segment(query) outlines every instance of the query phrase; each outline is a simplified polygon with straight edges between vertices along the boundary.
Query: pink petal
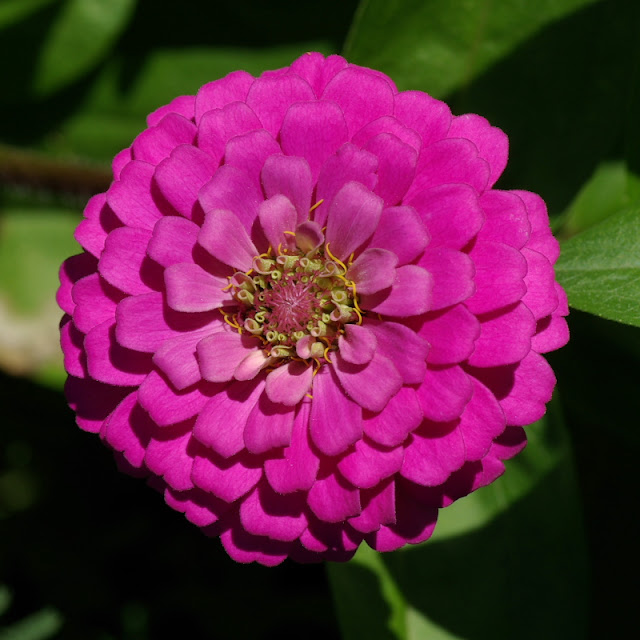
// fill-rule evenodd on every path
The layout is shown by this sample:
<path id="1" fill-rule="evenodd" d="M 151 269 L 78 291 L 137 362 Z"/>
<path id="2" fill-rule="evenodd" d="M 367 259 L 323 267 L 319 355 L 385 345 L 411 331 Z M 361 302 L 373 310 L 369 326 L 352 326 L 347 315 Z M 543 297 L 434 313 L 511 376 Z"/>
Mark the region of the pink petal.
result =
<path id="1" fill-rule="evenodd" d="M 479 367 L 494 367 L 517 362 L 526 356 L 531 348 L 531 338 L 534 334 L 536 325 L 534 317 L 524 304 L 518 303 L 506 311 L 498 312 L 481 318 L 481 333 L 476 342 L 476 347 L 474 352 L 468 360 L 469 365 Z"/>
<path id="2" fill-rule="evenodd" d="M 394 101 L 394 115 L 398 120 L 418 133 L 422 141 L 423 148 L 430 145 L 446 136 L 450 126 L 452 118 L 450 109 L 445 103 L 419 91 L 406 91 L 396 94 Z"/>
<path id="3" fill-rule="evenodd" d="M 298 102 L 313 101 L 315 97 L 313 90 L 305 80 L 293 73 L 274 78 L 259 78 L 252 85 L 246 100 L 247 104 L 253 109 L 260 119 L 263 127 L 275 137 L 279 132 L 286 112 L 291 104 Z"/>
<path id="4" fill-rule="evenodd" d="M 282 494 L 309 490 L 315 481 L 319 467 L 319 457 L 312 447 L 308 427 L 311 402 L 302 402 L 297 408 L 292 430 L 290 445 L 284 449 L 283 458 L 270 458 L 265 461 L 264 466 L 266 476 L 269 483 L 275 491 Z"/>
<path id="5" fill-rule="evenodd" d="M 175 310 L 189 313 L 193 313 L 212 310 L 222 306 L 232 304 L 233 300 L 229 292 L 223 290 L 228 284 L 228 280 L 214 276 L 207 272 L 198 265 L 191 263 L 183 263 L 170 266 L 164 272 L 167 300 L 168 305 Z"/>
<path id="6" fill-rule="evenodd" d="M 381 322 L 374 320 L 368 320 L 366 325 L 373 333 L 377 341 L 378 351 L 392 362 L 402 377 L 405 384 L 420 384 L 424 378 L 426 367 L 425 363 L 429 349 L 429 344 L 406 325 L 385 321 Z"/>
<path id="7" fill-rule="evenodd" d="M 292 361 L 284 365 L 279 367 L 268 374 L 266 381 L 266 393 L 270 400 L 275 403 L 279 403 L 288 406 L 295 406 L 302 400 L 311 387 L 313 374 L 313 367 L 306 362 Z"/>
<path id="8" fill-rule="evenodd" d="M 261 175 L 261 180 L 267 199 L 279 194 L 287 197 L 297 210 L 297 222 L 301 222 L 306 219 L 311 203 L 311 197 L 313 186 L 311 172 L 308 162 L 304 158 L 276 155 L 272 155 L 265 160 Z"/>
<path id="9" fill-rule="evenodd" d="M 403 491 L 397 490 L 396 495 L 396 525 L 382 526 L 374 533 L 367 535 L 366 540 L 370 546 L 380 552 L 393 551 L 407 544 L 417 544 L 426 540 L 432 535 L 436 524 L 438 510 L 434 508 L 426 508 Z"/>
<path id="10" fill-rule="evenodd" d="M 551 398 L 556 381 L 553 371 L 545 359 L 535 352 L 530 352 L 521 362 L 516 365 L 486 369 L 474 370 L 473 375 L 479 378 L 496 396 L 505 414 L 507 424 L 518 426 L 528 425 L 542 417 L 546 410 L 546 405 Z"/>
<path id="11" fill-rule="evenodd" d="M 160 426 L 172 425 L 186 420 L 198 414 L 205 405 L 209 397 L 204 391 L 208 393 L 213 393 L 214 385 L 202 385 L 179 391 L 174 389 L 172 385 L 161 375 L 155 371 L 151 371 L 139 387 L 138 392 L 138 401 L 156 424 Z"/>
<path id="12" fill-rule="evenodd" d="M 324 234 L 318 223 L 309 220 L 298 225 L 295 231 L 295 244 L 300 250 L 306 253 L 312 252 L 319 248 L 324 242 Z"/>
<path id="13" fill-rule="evenodd" d="M 229 210 L 212 210 L 207 213 L 198 237 L 198 243 L 217 259 L 241 271 L 249 271 L 253 265 L 253 258 L 259 254 L 241 221 Z"/>
<path id="14" fill-rule="evenodd" d="M 192 489 L 194 486 L 190 476 L 193 464 L 194 450 L 192 436 L 190 429 L 185 430 L 183 424 L 176 427 L 166 427 L 151 438 L 145 454 L 145 462 L 148 468 L 158 476 L 163 478 L 166 483 L 175 490 L 182 491 Z"/>
<path id="15" fill-rule="evenodd" d="M 395 484 L 391 479 L 371 489 L 361 491 L 361 498 L 362 510 L 360 515 L 350 518 L 348 523 L 356 530 L 363 533 L 371 533 L 379 530 L 382 525 L 388 525 L 396 523 Z"/>
<path id="16" fill-rule="evenodd" d="M 205 214 L 215 210 L 229 210 L 241 221 L 245 228 L 249 233 L 258 214 L 258 206 L 263 200 L 263 196 L 255 182 L 247 173 L 235 167 L 223 165 L 215 173 L 209 182 L 202 187 L 199 196 L 199 201 Z"/>
<path id="17" fill-rule="evenodd" d="M 486 189 L 490 173 L 489 165 L 485 160 L 478 156 L 478 151 L 474 144 L 465 139 L 453 138 L 438 141 L 427 147 L 423 147 L 416 171 L 416 177 L 406 196 L 405 200 L 409 203 L 414 195 L 423 190 L 445 184 L 461 183 L 469 185 L 480 193 Z"/>
<path id="18" fill-rule="evenodd" d="M 152 237 L 147 248 L 148 256 L 164 267 L 168 267 L 173 264 L 188 262 L 193 262 L 193 250 L 196 244 L 200 227 L 189 220 L 170 215 L 158 221 L 154 228 Z"/>
<path id="19" fill-rule="evenodd" d="M 191 95 L 183 95 L 175 98 L 167 105 L 162 106 L 147 116 L 147 123 L 149 127 L 157 125 L 166 115 L 171 113 L 178 114 L 190 120 L 194 119 L 195 96 Z"/>
<path id="20" fill-rule="evenodd" d="M 394 447 L 404 442 L 409 434 L 423 422 L 423 415 L 415 390 L 404 386 L 387 404 L 383 411 L 373 415 L 365 412 L 363 422 L 363 429 L 366 435 L 379 444 L 388 447 Z"/>
<path id="21" fill-rule="evenodd" d="M 406 446 L 404 454 L 404 461 L 400 472 L 402 476 L 420 485 L 427 486 L 436 486 L 443 483 L 453 472 L 461 468 L 465 461 L 465 444 L 461 430 L 456 423 L 446 422 L 425 422 L 419 429 L 413 432 L 410 443 Z"/>
<path id="22" fill-rule="evenodd" d="M 123 298 L 123 294 L 109 284 L 96 273 L 78 280 L 73 286 L 71 293 L 75 306 L 73 313 L 73 322 L 78 329 L 86 334 L 94 327 L 114 317 L 118 301 Z"/>
<path id="23" fill-rule="evenodd" d="M 222 331 L 221 323 L 214 327 L 209 326 L 201 330 L 193 331 L 167 338 L 156 350 L 153 357 L 153 362 L 167 377 L 177 390 L 182 390 L 198 382 L 202 379 L 196 353 L 197 344 L 204 338 L 215 332 Z"/>
<path id="24" fill-rule="evenodd" d="M 122 227 L 113 231 L 107 236 L 104 249 L 99 261 L 98 270 L 105 280 L 125 293 L 135 295 L 161 288 L 161 272 L 149 260 L 146 255 L 147 246 L 151 238 L 151 232 L 145 229 Z"/>
<path id="25" fill-rule="evenodd" d="M 496 127 L 492 127 L 486 119 L 474 114 L 465 114 L 453 118 L 448 134 L 449 138 L 464 138 L 472 141 L 479 150 L 479 156 L 488 162 L 490 169 L 488 187 L 492 187 L 504 170 L 508 159 L 508 139 L 505 133 Z"/>
<path id="26" fill-rule="evenodd" d="M 371 248 L 381 248 L 394 252 L 398 258 L 398 264 L 403 265 L 411 262 L 421 254 L 429 242 L 429 235 L 419 216 L 412 207 L 404 206 L 388 207 L 382 211 L 379 223 L 368 245 Z"/>
<path id="27" fill-rule="evenodd" d="M 89 378 L 83 379 L 69 376 L 65 384 L 65 395 L 69 405 L 76 414 L 76 422 L 81 429 L 88 432 L 95 433 L 99 432 L 105 420 L 122 400 L 125 396 L 129 395 L 131 389 L 126 387 L 118 387 L 98 382 Z"/>
<path id="28" fill-rule="evenodd" d="M 77 242 L 88 252 L 99 258 L 104 247 L 104 243 L 108 233 L 122 224 L 115 215 L 114 213 L 106 203 L 106 194 L 102 193 L 94 196 L 89 200 L 84 210 L 84 219 L 75 230 L 74 236 Z"/>
<path id="29" fill-rule="evenodd" d="M 175 148 L 157 167 L 152 180 L 164 197 L 176 211 L 186 218 L 194 220 L 201 220 L 202 213 L 198 199 L 199 190 L 212 178 L 218 164 L 208 155 L 196 147 L 189 145 L 182 145 Z"/>
<path id="30" fill-rule="evenodd" d="M 334 154 L 343 143 L 347 141 L 348 132 L 342 111 L 338 105 L 331 101 L 298 102 L 290 106 L 286 114 L 281 128 L 280 139 L 282 150 L 286 155 L 304 157 L 308 162 L 315 182 L 322 166 L 327 159 Z"/>
<path id="31" fill-rule="evenodd" d="M 471 187 L 465 184 L 445 184 L 418 192 L 413 198 L 407 199 L 407 203 L 416 209 L 427 229 L 431 239 L 430 246 L 434 248 L 440 246 L 459 250 L 466 246 L 475 236 L 483 225 L 485 217 L 480 205 L 476 191 Z"/>
<path id="32" fill-rule="evenodd" d="M 196 486 L 227 502 L 234 502 L 254 488 L 262 476 L 262 469 L 259 463 L 255 462 L 253 458 L 238 456 L 232 459 L 221 458 L 211 451 L 202 452 L 195 456 L 192 469 L 192 480 Z"/>
<path id="33" fill-rule="evenodd" d="M 255 562 L 268 567 L 276 566 L 282 563 L 287 557 L 289 551 L 290 543 L 273 540 L 260 536 L 254 536 L 248 533 L 240 523 L 235 523 L 220 534 L 220 540 L 225 550 L 232 559 L 239 563 L 248 563 Z"/>
<path id="34" fill-rule="evenodd" d="M 417 390 L 417 394 L 424 417 L 435 422 L 447 422 L 453 420 L 461 415 L 473 392 L 473 388 L 468 375 L 458 366 L 443 368 L 428 368 L 423 384 Z"/>
<path id="35" fill-rule="evenodd" d="M 223 514 L 228 510 L 229 505 L 211 495 L 198 489 L 193 489 L 186 491 L 176 491 L 170 487 L 166 487 L 164 495 L 166 504 L 177 511 L 183 513 L 188 521 L 200 527 L 206 527 L 213 524 L 218 521 Z"/>
<path id="36" fill-rule="evenodd" d="M 72 294 L 72 290 L 76 282 L 88 276 L 93 274 L 95 280 L 95 272 L 97 268 L 97 261 L 93 255 L 83 252 L 82 254 L 76 255 L 66 259 L 62 264 L 59 270 L 60 287 L 56 293 L 56 302 L 66 314 L 73 314 L 76 304 L 73 299 Z"/>
<path id="37" fill-rule="evenodd" d="M 519 251 L 505 244 L 493 242 L 482 242 L 478 241 L 469 254 L 474 263 L 476 272 L 474 281 L 476 286 L 476 293 L 464 302 L 469 310 L 475 314 L 481 314 L 493 311 L 517 302 L 525 295 L 527 290 L 524 278 L 527 273 L 527 261 Z"/>
<path id="38" fill-rule="evenodd" d="M 532 338 L 531 343 L 532 349 L 538 353 L 544 353 L 555 350 L 565 345 L 569 339 L 569 331 L 567 322 L 563 317 L 557 316 L 548 317 L 538 321 L 536 328 L 536 333 Z"/>
<path id="39" fill-rule="evenodd" d="M 71 320 L 71 316 L 65 314 L 60 325 L 60 337 L 61 347 L 64 358 L 64 367 L 68 374 L 72 376 L 83 378 L 88 376 L 86 365 L 86 356 L 84 348 L 84 341 L 85 335 L 77 329 Z"/>
<path id="40" fill-rule="evenodd" d="M 390 288 L 370 295 L 362 295 L 360 302 L 362 308 L 379 314 L 397 317 L 407 317 L 424 313 L 432 308 L 432 298 L 433 278 L 427 270 L 415 265 L 406 265 L 396 269 L 396 280 Z"/>
<path id="41" fill-rule="evenodd" d="M 133 392 L 123 399 L 104 424 L 101 430 L 101 436 L 114 450 L 123 454 L 128 463 L 137 468 L 142 467 L 146 448 L 149 442 L 153 427 L 151 422 L 146 414 L 137 403 L 137 394 Z"/>
<path id="42" fill-rule="evenodd" d="M 264 389 L 264 380 L 253 381 L 234 382 L 211 397 L 199 413 L 193 431 L 194 437 L 223 457 L 228 458 L 235 455 L 244 449 L 244 431 L 248 418 L 262 393 Z"/>
<path id="43" fill-rule="evenodd" d="M 255 79 L 251 75 L 244 71 L 235 71 L 222 78 L 209 83 L 200 88 L 196 96 L 195 103 L 195 119 L 198 124 L 205 113 L 213 109 L 219 109 L 230 103 L 238 101 L 244 102 L 248 93 L 250 87 Z"/>
<path id="44" fill-rule="evenodd" d="M 434 311 L 445 308 L 465 300 L 474 294 L 475 290 L 474 278 L 475 274 L 475 267 L 469 256 L 461 252 L 441 247 L 432 249 L 428 247 L 418 262 L 433 278 L 429 310 Z"/>
<path id="45" fill-rule="evenodd" d="M 348 182 L 357 182 L 372 191 L 376 185 L 378 179 L 376 173 L 378 162 L 376 156 L 367 151 L 361 150 L 356 146 L 350 143 L 346 143 L 339 148 L 335 154 L 328 158 L 323 165 L 318 178 L 316 193 L 316 203 L 321 203 L 314 211 L 314 220 L 323 227 L 326 223 L 327 216 L 336 195 Z"/>
<path id="46" fill-rule="evenodd" d="M 356 289 L 359 294 L 372 294 L 392 286 L 395 280 L 396 275 L 395 270 L 398 260 L 396 255 L 390 251 L 383 249 L 365 249 L 348 269 L 346 277 L 356 283 Z"/>
<path id="47" fill-rule="evenodd" d="M 274 138 L 267 131 L 260 129 L 232 138 L 226 146 L 225 155 L 225 166 L 233 166 L 245 172 L 255 184 L 256 189 L 260 192 L 261 186 L 260 178 L 262 169 L 267 158 L 273 155 L 282 153 L 280 147 Z"/>
<path id="48" fill-rule="evenodd" d="M 209 156 L 217 168 L 224 156 L 227 143 L 235 136 L 263 128 L 262 124 L 252 109 L 245 102 L 231 102 L 222 108 L 209 111 L 204 115 L 199 123 L 198 132 L 198 147 Z"/>
<path id="49" fill-rule="evenodd" d="M 197 130 L 193 122 L 176 113 L 169 113 L 159 121 L 157 125 L 151 127 L 142 132 L 134 141 L 132 147 L 133 159 L 147 162 L 155 166 L 170 155 L 173 149 L 180 145 L 185 144 L 192 145 L 195 139 Z"/>
<path id="50" fill-rule="evenodd" d="M 116 154 L 116 155 L 112 161 L 112 171 L 115 179 L 119 179 L 121 173 L 124 167 L 133 159 L 132 156 L 131 148 L 125 148 Z M 146 122 L 151 126 L 153 126 L 149 122 L 149 116 Z M 161 118 L 160 118 L 153 124 L 157 124 Z"/>
<path id="51" fill-rule="evenodd" d="M 511 192 L 517 196 L 524 202 L 531 227 L 531 233 L 527 247 L 545 256 L 551 264 L 555 264 L 560 254 L 560 247 L 558 242 L 552 235 L 549 223 L 549 219 L 546 206 L 541 197 L 537 194 L 525 191 L 516 190 Z"/>
<path id="52" fill-rule="evenodd" d="M 292 248 L 294 243 L 292 236 L 284 233 L 286 231 L 292 231 L 296 228 L 298 215 L 296 209 L 288 198 L 283 195 L 277 194 L 272 197 L 262 202 L 259 208 L 259 218 L 261 227 L 270 246 L 277 249 L 280 246 Z"/>
<path id="53" fill-rule="evenodd" d="M 474 389 L 473 396 L 465 408 L 458 427 L 461 431 L 465 447 L 465 460 L 481 460 L 489 451 L 493 441 L 505 430 L 505 416 L 495 397 L 484 385 L 474 378 L 471 379 Z"/>
<path id="54" fill-rule="evenodd" d="M 154 292 L 126 298 L 119 303 L 116 312 L 116 339 L 123 346 L 137 351 L 154 352 L 168 339 L 186 332 L 205 328 L 215 321 L 215 314 L 179 314 L 165 306 L 162 294 Z"/>
<path id="55" fill-rule="evenodd" d="M 152 230 L 156 222 L 162 217 L 163 213 L 152 196 L 151 185 L 155 167 L 148 163 L 134 160 L 126 166 L 122 172 L 120 180 L 113 182 L 106 194 L 107 202 L 120 221 L 127 226 Z"/>
<path id="56" fill-rule="evenodd" d="M 365 149 L 377 156 L 379 160 L 378 173 L 378 182 L 375 191 L 384 201 L 387 206 L 392 206 L 399 203 L 407 191 L 414 177 L 418 158 L 418 153 L 413 147 L 408 145 L 390 133 L 381 133 L 367 142 Z"/>
<path id="57" fill-rule="evenodd" d="M 315 96 L 319 98 L 322 94 L 327 83 L 341 70 L 347 66 L 347 61 L 343 58 L 337 55 L 328 56 L 326 60 L 322 54 L 314 52 L 310 52 L 295 60 L 291 65 L 290 70 L 306 80 L 314 90 Z"/>
<path id="58" fill-rule="evenodd" d="M 334 369 L 346 393 L 365 409 L 375 412 L 379 412 L 384 408 L 391 397 L 397 393 L 402 386 L 403 382 L 402 378 L 392 361 L 376 351 L 370 361 L 365 365 L 356 365 L 346 361 L 338 351 L 335 357 Z"/>
<path id="59" fill-rule="evenodd" d="M 84 341 L 84 347 L 87 359 L 87 368 L 90 376 L 99 381 L 118 386 L 131 386 L 138 385 L 144 380 L 151 369 L 151 360 L 149 354 L 144 354 L 126 349 L 117 343 L 115 337 L 115 320 L 111 319 L 98 325 L 89 331 Z"/>
<path id="60" fill-rule="evenodd" d="M 366 327 L 360 325 L 348 324 L 345 327 L 345 334 L 341 335 L 338 341 L 340 355 L 347 363 L 351 363 L 357 365 L 364 365 L 371 361 L 374 355 L 377 345 L 377 341 L 375 335 Z"/>
<path id="61" fill-rule="evenodd" d="M 439 365 L 455 364 L 465 361 L 471 354 L 475 347 L 475 342 L 480 334 L 480 324 L 474 315 L 463 305 L 456 305 L 443 311 L 428 314 L 418 332 L 431 346 L 427 359 L 430 364 Z"/>
<path id="62" fill-rule="evenodd" d="M 366 125 L 355 134 L 352 138 L 352 142 L 361 147 L 365 147 L 368 142 L 380 134 L 391 134 L 404 143 L 413 148 L 418 154 L 422 146 L 422 140 L 418 134 L 414 130 L 407 127 L 396 118 L 392 116 L 383 116 Z"/>
<path id="63" fill-rule="evenodd" d="M 336 195 L 329 210 L 327 222 L 326 237 L 327 242 L 331 247 L 331 254 L 344 261 L 366 241 L 373 233 L 378 223 L 383 206 L 382 200 L 358 182 L 351 182 L 346 184 Z"/>
<path id="64" fill-rule="evenodd" d="M 245 356 L 235 369 L 233 376 L 237 381 L 244 381 L 253 379 L 259 372 L 270 364 L 273 359 L 265 354 L 265 352 L 260 349 L 255 349 Z"/>
<path id="65" fill-rule="evenodd" d="M 272 449 L 289 446 L 291 438 L 294 416 L 294 408 L 272 402 L 265 393 L 263 393 L 249 415 L 244 432 L 244 440 L 247 450 L 254 454 L 262 454 Z"/>
<path id="66" fill-rule="evenodd" d="M 300 496 L 292 496 L 284 499 L 273 491 L 264 481 L 258 485 L 243 501 L 240 507 L 240 520 L 244 528 L 252 535 L 265 536 L 271 539 L 289 542 L 297 539 L 307 527 L 307 521 L 304 515 L 303 508 L 304 503 Z"/>
<path id="67" fill-rule="evenodd" d="M 335 376 L 332 367 L 325 366 L 320 368 L 318 372 L 313 379 L 313 396 L 310 419 L 310 435 L 317 448 L 323 453 L 330 456 L 336 456 L 362 437 L 362 410 L 359 404 L 346 396 Z"/>
<path id="68" fill-rule="evenodd" d="M 323 479 L 318 479 L 308 493 L 308 503 L 311 510 L 319 519 L 325 522 L 340 522 L 345 520 L 349 517 L 358 515 L 361 510 L 359 491 L 338 475 L 334 473 Z"/>
<path id="69" fill-rule="evenodd" d="M 399 446 L 391 449 L 383 448 L 362 439 L 355 444 L 355 449 L 339 461 L 338 468 L 341 474 L 354 486 L 361 489 L 368 489 L 376 486 L 384 479 L 399 471 L 403 462 L 403 448 Z"/>
<path id="70" fill-rule="evenodd" d="M 322 95 L 323 100 L 331 100 L 338 104 L 342 110 L 348 127 L 349 136 L 352 136 L 366 124 L 382 116 L 392 114 L 394 106 L 394 92 L 389 83 L 379 76 L 366 69 L 354 66 L 350 66 L 338 73 L 327 85 Z"/>
<path id="71" fill-rule="evenodd" d="M 555 275 L 553 267 L 546 257 L 536 251 L 526 248 L 522 252 L 527 264 L 527 272 L 524 282 L 526 286 L 526 292 L 521 301 L 527 306 L 537 320 L 549 315 L 558 307 L 558 297 L 555 287 Z"/>
<path id="72" fill-rule="evenodd" d="M 524 201 L 512 192 L 491 190 L 484 193 L 480 198 L 480 203 L 485 214 L 485 222 L 477 237 L 487 240 L 504 243 L 520 250 L 528 241 L 530 233 L 530 226 Z"/>
<path id="73" fill-rule="evenodd" d="M 203 378 L 212 382 L 225 382 L 231 380 L 236 369 L 247 356 L 259 349 L 260 343 L 258 339 L 231 331 L 221 331 L 205 338 L 197 344 L 197 353 Z"/>

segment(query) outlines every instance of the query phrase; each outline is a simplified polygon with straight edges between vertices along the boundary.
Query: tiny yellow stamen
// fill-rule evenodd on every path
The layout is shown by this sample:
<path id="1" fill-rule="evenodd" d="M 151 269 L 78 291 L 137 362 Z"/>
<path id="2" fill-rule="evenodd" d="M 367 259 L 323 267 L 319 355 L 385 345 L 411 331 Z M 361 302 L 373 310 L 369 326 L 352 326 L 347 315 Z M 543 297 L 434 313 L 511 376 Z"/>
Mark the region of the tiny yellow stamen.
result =
<path id="1" fill-rule="evenodd" d="M 330 243 L 326 243 L 325 246 L 325 250 L 331 259 L 332 260 L 337 263 L 343 268 L 346 274 L 347 268 L 343 262 L 333 255 L 329 248 Z"/>
<path id="2" fill-rule="evenodd" d="M 311 213 L 317 208 L 324 202 L 324 199 L 321 199 L 310 208 L 309 213 Z"/>
<path id="3" fill-rule="evenodd" d="M 323 356 L 326 361 L 331 364 L 332 364 L 332 360 L 329 358 L 328 353 L 330 349 L 330 346 L 327 346 L 324 352 Z"/>
<path id="4" fill-rule="evenodd" d="M 282 233 L 289 235 L 295 236 L 297 234 L 293 231 L 285 231 Z"/>

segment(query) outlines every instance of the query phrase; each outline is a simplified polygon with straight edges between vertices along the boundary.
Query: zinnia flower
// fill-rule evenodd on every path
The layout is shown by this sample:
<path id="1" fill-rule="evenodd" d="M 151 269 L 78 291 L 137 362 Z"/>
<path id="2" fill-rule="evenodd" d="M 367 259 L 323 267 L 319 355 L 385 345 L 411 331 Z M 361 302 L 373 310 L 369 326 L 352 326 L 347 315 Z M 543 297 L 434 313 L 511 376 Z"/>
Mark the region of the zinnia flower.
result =
<path id="1" fill-rule="evenodd" d="M 507 162 L 507 136 L 478 115 L 452 116 L 446 104 L 418 91 L 399 92 L 388 76 L 316 53 L 302 56 L 290 66 L 255 78 L 241 70 L 203 86 L 195 96 L 182 96 L 151 114 L 145 131 L 113 161 L 114 180 L 107 192 L 91 198 L 75 235 L 85 252 L 66 261 L 61 270 L 62 343 L 68 374 L 67 395 L 81 429 L 100 434 L 129 472 L 149 477 L 169 505 L 221 542 L 235 560 L 273 565 L 285 560 L 349 559 L 362 541 L 383 552 L 430 537 L 440 508 L 494 480 L 526 442 L 522 427 L 542 417 L 556 380 L 542 353 L 561 347 L 568 339 L 566 297 L 553 276 L 559 248 L 550 231 L 545 205 L 535 193 L 492 189 Z"/>

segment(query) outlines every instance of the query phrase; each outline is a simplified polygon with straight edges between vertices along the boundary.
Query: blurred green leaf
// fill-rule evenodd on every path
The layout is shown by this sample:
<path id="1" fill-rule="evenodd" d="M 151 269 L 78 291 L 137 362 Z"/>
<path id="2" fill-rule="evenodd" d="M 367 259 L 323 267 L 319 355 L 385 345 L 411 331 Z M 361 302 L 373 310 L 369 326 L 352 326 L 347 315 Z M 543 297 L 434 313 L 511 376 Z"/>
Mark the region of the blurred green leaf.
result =
<path id="1" fill-rule="evenodd" d="M 623 323 L 640 326 L 640 208 L 635 207 L 619 213 L 563 243 L 561 256 L 556 266 L 557 277 L 568 294 L 570 305 L 580 310 Z"/>
<path id="2" fill-rule="evenodd" d="M 42 375 L 43 382 L 60 386 L 64 379 L 59 348 L 58 325 L 61 313 L 55 301 L 55 295 L 58 285 L 57 273 L 60 265 L 65 258 L 79 252 L 79 248 L 73 237 L 73 231 L 79 220 L 78 213 L 63 209 L 40 207 L 16 207 L 0 209 L 0 367 L 17 374 Z"/>
<path id="3" fill-rule="evenodd" d="M 42 47 L 34 79 L 35 92 L 42 95 L 56 90 L 83 74 L 102 58 L 126 26 L 137 0 L 65 0 L 64 4 L 56 18 Z"/>
<path id="4" fill-rule="evenodd" d="M 379 554 L 363 547 L 349 564 L 329 566 L 329 574 L 336 593 L 336 602 L 345 640 L 365 637 L 404 640 L 434 640 L 516 638 L 520 640 L 562 640 L 583 638 L 585 633 L 586 575 L 584 536 L 569 444 L 557 406 L 552 404 L 547 418 L 528 428 L 529 444 L 524 452 L 508 463 L 505 475 L 490 486 L 476 492 L 440 512 L 440 520 L 433 538 L 422 545 L 407 548 L 391 554 Z"/>
<path id="5" fill-rule="evenodd" d="M 0 640 L 46 640 L 53 637 L 60 629 L 63 623 L 62 618 L 59 612 L 52 608 L 45 608 L 15 623 L 10 626 L 0 630 Z"/>
<path id="6" fill-rule="evenodd" d="M 605 161 L 599 165 L 594 173 L 579 192 L 565 213 L 562 230 L 564 236 L 570 237 L 591 227 L 632 204 L 632 193 L 638 181 L 637 177 L 630 173 L 624 161 Z"/>
<path id="7" fill-rule="evenodd" d="M 345 54 L 351 61 L 381 70 L 390 75 L 402 89 L 421 89 L 440 97 L 464 85 L 545 25 L 597 0 L 543 0 L 535 3 L 518 0 L 448 0 L 362 0 L 345 46 Z"/>
<path id="8" fill-rule="evenodd" d="M 46 5 L 54 2 L 57 0 L 2 0 L 0 7 L 0 28 L 6 27 L 22 19 Z"/>

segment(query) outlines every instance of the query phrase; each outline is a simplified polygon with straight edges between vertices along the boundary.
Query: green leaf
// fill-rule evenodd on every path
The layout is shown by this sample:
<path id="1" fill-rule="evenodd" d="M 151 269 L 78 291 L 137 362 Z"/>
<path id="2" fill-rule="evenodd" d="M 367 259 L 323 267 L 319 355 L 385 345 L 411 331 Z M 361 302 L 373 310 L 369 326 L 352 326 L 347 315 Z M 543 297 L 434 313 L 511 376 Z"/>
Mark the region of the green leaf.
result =
<path id="1" fill-rule="evenodd" d="M 537 2 L 523 2 L 519 0 L 448 0 L 363 0 L 360 6 L 345 46 L 345 54 L 351 61 L 381 70 L 390 75 L 402 89 L 423 89 L 436 96 L 442 96 L 464 85 L 545 25 L 596 1 L 592 0 L 544 0 Z"/>
<path id="2" fill-rule="evenodd" d="M 41 95 L 47 94 L 74 80 L 90 69 L 103 57 L 126 26 L 135 5 L 135 0 L 66 0 L 55 21 L 51 26 L 49 33 L 40 51 L 40 56 L 34 79 L 34 91 Z"/>
<path id="3" fill-rule="evenodd" d="M 570 305 L 576 308 L 605 318 L 640 327 L 640 208 L 635 207 L 619 213 L 563 243 L 561 256 L 556 266 L 557 277 L 567 293 Z"/>
<path id="4" fill-rule="evenodd" d="M 442 510 L 436 532 L 430 541 L 389 554 L 379 554 L 363 546 L 349 564 L 329 566 L 329 573 L 345 640 L 361 638 L 405 640 L 435 640 L 515 638 L 519 640 L 563 640 L 583 638 L 585 633 L 586 576 L 584 535 L 569 444 L 557 405 L 552 404 L 546 419 L 527 428 L 529 443 L 524 452 L 508 463 L 504 476 L 491 485 Z"/>
<path id="5" fill-rule="evenodd" d="M 57 0 L 2 0 L 0 7 L 0 28 L 4 28 L 21 20 L 43 7 L 56 1 Z"/>
<path id="6" fill-rule="evenodd" d="M 562 229 L 562 236 L 570 237 L 591 227 L 632 204 L 632 194 L 638 181 L 637 177 L 630 173 L 624 161 L 606 161 L 599 164 L 592 176 L 585 184 L 573 201 L 565 214 Z"/>
<path id="7" fill-rule="evenodd" d="M 72 232 L 79 221 L 79 213 L 57 208 L 33 207 L 7 207 L 0 211 L 0 341 L 0 367 L 16 374 L 27 374 L 35 376 L 48 384 L 60 386 L 64 380 L 59 345 L 58 323 L 62 314 L 55 301 L 55 295 L 58 285 L 57 273 L 62 260 L 80 251 Z"/>
<path id="8" fill-rule="evenodd" d="M 58 611 L 50 607 L 48 607 L 26 617 L 10 626 L 0 630 L 0 640 L 46 640 L 53 637 L 61 629 L 63 622 L 62 617 Z"/>

